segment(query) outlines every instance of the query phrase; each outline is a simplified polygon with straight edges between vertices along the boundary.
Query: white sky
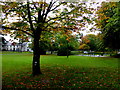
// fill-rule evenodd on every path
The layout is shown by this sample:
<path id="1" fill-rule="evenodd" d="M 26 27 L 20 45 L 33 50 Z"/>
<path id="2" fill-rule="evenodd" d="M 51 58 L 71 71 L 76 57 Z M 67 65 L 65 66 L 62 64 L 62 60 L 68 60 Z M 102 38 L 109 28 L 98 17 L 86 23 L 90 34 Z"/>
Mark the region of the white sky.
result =
<path id="1" fill-rule="evenodd" d="M 7 40 L 7 41 L 14 42 L 19 42 L 19 40 L 15 40 L 14 38 L 10 37 L 10 34 L 6 34 L 8 35 L 3 37 Z M 10 41 L 10 40 L 11 40 L 12 41 Z"/>

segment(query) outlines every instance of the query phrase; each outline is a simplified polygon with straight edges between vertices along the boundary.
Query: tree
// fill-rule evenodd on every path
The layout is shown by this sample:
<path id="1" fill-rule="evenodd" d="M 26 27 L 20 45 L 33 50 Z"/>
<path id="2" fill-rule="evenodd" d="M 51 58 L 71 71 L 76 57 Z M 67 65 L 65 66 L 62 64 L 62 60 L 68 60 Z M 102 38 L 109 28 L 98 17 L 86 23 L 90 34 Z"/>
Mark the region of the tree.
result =
<path id="1" fill-rule="evenodd" d="M 80 45 L 79 49 L 85 50 L 89 50 L 90 48 L 87 44 L 83 44 L 81 45 Z"/>
<path id="2" fill-rule="evenodd" d="M 67 58 L 70 54 L 71 50 L 79 49 L 78 48 L 79 42 L 78 41 L 78 37 L 76 35 L 72 35 L 69 33 L 61 35 L 61 33 L 57 35 L 56 38 L 55 42 L 59 43 L 58 44 L 58 53 L 57 54 L 61 56 L 67 56 Z"/>
<path id="3" fill-rule="evenodd" d="M 89 34 L 87 35 L 80 39 L 82 39 L 82 45 L 80 46 L 81 48 L 86 47 L 90 46 L 89 47 L 89 49 L 92 50 L 97 50 L 97 45 L 98 41 L 97 37 L 98 38 L 96 35 L 92 34 Z"/>
<path id="4" fill-rule="evenodd" d="M 41 39 L 40 37 L 39 44 L 39 48 L 37 49 L 40 49 L 41 53 L 40 51 L 40 55 L 45 55 L 47 50 L 49 50 L 51 45 L 50 46 L 51 42 L 52 38 L 51 40 L 52 36 L 52 34 L 47 32 L 42 32 Z M 34 46 L 33 43 L 31 43 L 31 47 L 33 50 Z"/>
<path id="5" fill-rule="evenodd" d="M 15 30 L 13 31 L 14 33 L 12 34 L 16 34 L 19 36 L 18 34 L 20 34 L 23 36 L 27 36 L 25 37 L 31 36 L 33 39 L 33 47 L 34 45 L 33 53 L 33 57 L 32 72 L 33 76 L 37 75 L 42 74 L 40 70 L 40 52 L 41 52 L 39 48 L 40 48 L 39 42 L 41 38 L 42 33 L 43 31 L 50 32 L 50 33 L 54 30 L 58 31 L 61 30 L 61 26 L 63 28 L 65 27 L 70 30 L 71 28 L 75 28 L 76 25 L 83 24 L 80 28 L 85 24 L 85 21 L 89 21 L 88 17 L 81 18 L 81 20 L 76 20 L 76 18 L 81 17 L 83 17 L 83 14 L 86 13 L 92 13 L 90 12 L 90 8 L 88 9 L 86 9 L 85 3 L 72 3 L 62 2 L 51 0 L 50 2 L 46 2 L 46 0 L 43 0 L 39 2 L 34 2 L 30 1 L 30 2 L 27 0 L 27 2 L 26 3 L 20 2 L 21 3 L 15 2 L 3 2 L 2 5 L 3 12 L 5 16 L 3 19 L 3 24 L 5 24 L 1 27 L 5 29 L 11 33 L 11 30 Z M 62 23 L 63 22 L 68 18 L 68 16 L 70 17 L 68 23 L 67 21 L 68 25 L 67 26 Z M 19 18 L 14 22 L 10 23 L 9 19 L 13 17 L 14 18 Z M 61 5 L 65 6 L 62 10 L 59 8 Z M 22 35 L 23 33 L 28 35 Z M 74 21 L 76 23 L 73 23 Z M 51 13 L 52 15 L 49 14 Z M 71 21 L 72 23 L 70 23 Z"/>
<path id="6" fill-rule="evenodd" d="M 100 28 L 103 35 L 103 42 L 105 47 L 108 47 L 115 50 L 116 49 L 120 49 L 120 43 L 118 42 L 120 39 L 120 23 L 119 25 L 120 21 L 120 16 L 119 18 L 120 12 L 120 2 L 103 2 L 101 6 L 98 10 L 97 13 L 99 17 L 98 17 L 96 22 L 98 27 Z"/>
<path id="7" fill-rule="evenodd" d="M 103 51 L 104 52 L 106 47 L 105 46 L 103 42 L 103 35 L 100 33 L 96 35 L 96 44 L 95 42 L 96 46 L 96 50 L 99 51 Z"/>

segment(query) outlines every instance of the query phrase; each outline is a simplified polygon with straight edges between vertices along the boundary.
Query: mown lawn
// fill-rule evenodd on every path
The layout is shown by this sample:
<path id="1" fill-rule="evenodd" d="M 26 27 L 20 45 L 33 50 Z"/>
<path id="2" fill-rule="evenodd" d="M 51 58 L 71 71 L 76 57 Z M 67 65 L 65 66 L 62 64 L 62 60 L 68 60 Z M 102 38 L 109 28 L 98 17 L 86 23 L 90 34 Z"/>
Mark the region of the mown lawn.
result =
<path id="1" fill-rule="evenodd" d="M 43 74 L 39 76 L 32 77 L 31 75 L 32 55 L 33 54 L 19 54 L 21 55 L 15 54 L 10 54 L 6 55 L 3 55 L 2 58 L 2 71 L 3 75 L 2 80 L 3 89 L 5 89 L 12 88 L 10 89 L 16 88 L 20 88 L 29 89 L 38 88 L 42 89 L 51 88 L 107 88 L 111 89 L 112 88 L 116 88 L 116 90 L 119 86 L 118 80 L 119 78 L 118 68 L 119 60 L 118 58 L 96 57 L 75 56 L 69 56 L 69 58 L 68 58 L 64 56 L 46 55 L 42 55 L 41 58 L 41 69 Z"/>

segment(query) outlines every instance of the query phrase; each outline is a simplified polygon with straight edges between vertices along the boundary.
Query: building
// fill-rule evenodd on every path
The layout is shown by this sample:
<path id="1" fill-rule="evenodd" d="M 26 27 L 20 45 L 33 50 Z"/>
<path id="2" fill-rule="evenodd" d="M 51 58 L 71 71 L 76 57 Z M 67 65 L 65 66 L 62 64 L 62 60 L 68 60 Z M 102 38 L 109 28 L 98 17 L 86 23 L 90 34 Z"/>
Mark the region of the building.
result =
<path id="1" fill-rule="evenodd" d="M 22 42 L 24 43 L 17 42 L 12 41 L 14 40 L 9 39 L 9 41 L 6 40 L 4 36 L 7 34 L 3 33 L 2 29 L 1 31 L 0 29 L 0 51 L 16 51 L 20 52 L 27 51 L 32 51 L 30 47 L 29 49 L 29 44 L 31 44 L 31 42 Z"/>

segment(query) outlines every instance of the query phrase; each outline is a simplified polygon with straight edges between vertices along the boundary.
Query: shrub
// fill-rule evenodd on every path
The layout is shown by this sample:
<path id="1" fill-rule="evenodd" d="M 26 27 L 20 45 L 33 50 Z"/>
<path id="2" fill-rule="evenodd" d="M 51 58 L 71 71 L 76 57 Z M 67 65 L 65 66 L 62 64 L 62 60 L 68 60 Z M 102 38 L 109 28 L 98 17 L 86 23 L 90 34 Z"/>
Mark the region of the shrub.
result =
<path id="1" fill-rule="evenodd" d="M 67 56 L 71 54 L 71 51 L 65 47 L 62 47 L 58 50 L 57 55 L 60 56 Z"/>

